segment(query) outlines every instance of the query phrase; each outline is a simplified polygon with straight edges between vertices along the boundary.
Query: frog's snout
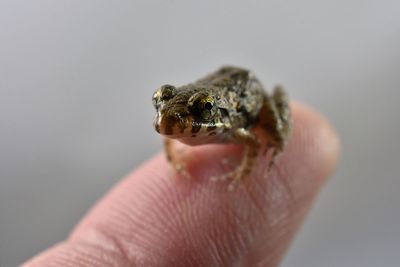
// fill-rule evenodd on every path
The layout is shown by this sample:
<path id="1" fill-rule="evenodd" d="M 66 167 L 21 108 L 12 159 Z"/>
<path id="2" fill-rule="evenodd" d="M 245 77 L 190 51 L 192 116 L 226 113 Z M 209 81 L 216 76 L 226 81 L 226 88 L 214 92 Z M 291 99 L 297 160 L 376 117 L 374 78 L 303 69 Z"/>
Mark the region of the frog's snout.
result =
<path id="1" fill-rule="evenodd" d="M 168 135 L 166 136 L 172 137 L 172 135 L 178 135 L 184 133 L 185 129 L 187 128 L 187 124 L 188 124 L 186 119 L 181 113 L 177 112 L 168 112 L 164 114 L 162 112 L 158 112 L 154 120 L 154 127 L 157 132 L 163 135 Z"/>

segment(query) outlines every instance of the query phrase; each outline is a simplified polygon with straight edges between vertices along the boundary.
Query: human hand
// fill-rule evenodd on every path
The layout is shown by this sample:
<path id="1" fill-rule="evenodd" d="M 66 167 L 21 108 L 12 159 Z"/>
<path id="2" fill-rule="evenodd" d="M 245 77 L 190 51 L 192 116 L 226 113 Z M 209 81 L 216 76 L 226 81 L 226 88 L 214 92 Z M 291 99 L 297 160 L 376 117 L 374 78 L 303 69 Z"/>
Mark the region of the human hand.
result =
<path id="1" fill-rule="evenodd" d="M 234 191 L 227 191 L 227 182 L 211 182 L 207 177 L 228 172 L 225 165 L 220 164 L 220 160 L 228 155 L 240 158 L 240 149 L 236 146 L 209 145 L 195 148 L 187 148 L 188 170 L 192 177 L 190 180 L 175 176 L 171 177 L 164 154 L 160 154 L 143 165 L 117 185 L 101 200 L 95 206 L 76 228 L 68 239 L 45 251 L 23 265 L 27 267 L 42 266 L 174 266 L 278 266 L 292 239 L 325 181 L 335 168 L 339 152 L 339 140 L 329 123 L 318 114 L 309 108 L 299 104 L 292 104 L 294 123 L 294 131 L 289 145 L 277 159 L 276 170 L 265 173 L 268 163 L 265 157 L 261 158 L 246 186 L 237 185 Z"/>

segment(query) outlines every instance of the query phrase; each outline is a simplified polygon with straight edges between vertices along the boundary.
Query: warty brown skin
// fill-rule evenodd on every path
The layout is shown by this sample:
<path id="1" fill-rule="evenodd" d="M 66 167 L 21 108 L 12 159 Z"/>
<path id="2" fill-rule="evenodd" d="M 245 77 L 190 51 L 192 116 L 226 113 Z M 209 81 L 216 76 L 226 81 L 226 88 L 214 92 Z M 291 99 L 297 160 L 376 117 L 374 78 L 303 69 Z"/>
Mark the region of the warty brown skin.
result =
<path id="1" fill-rule="evenodd" d="M 153 94 L 153 104 L 157 112 L 154 121 L 154 129 L 166 138 L 166 155 L 176 170 L 186 175 L 183 167 L 174 155 L 170 140 L 174 139 L 191 146 L 214 143 L 237 143 L 244 144 L 246 149 L 241 164 L 233 171 L 217 179 L 233 179 L 234 184 L 243 177 L 249 174 L 260 149 L 260 142 L 252 130 L 257 127 L 268 137 L 268 144 L 273 150 L 271 165 L 277 154 L 283 150 L 290 136 L 292 125 L 287 95 L 281 87 L 276 87 L 272 95 L 267 93 L 257 78 L 249 70 L 229 66 L 225 66 L 193 83 L 178 87 L 170 85 L 164 85 Z"/>

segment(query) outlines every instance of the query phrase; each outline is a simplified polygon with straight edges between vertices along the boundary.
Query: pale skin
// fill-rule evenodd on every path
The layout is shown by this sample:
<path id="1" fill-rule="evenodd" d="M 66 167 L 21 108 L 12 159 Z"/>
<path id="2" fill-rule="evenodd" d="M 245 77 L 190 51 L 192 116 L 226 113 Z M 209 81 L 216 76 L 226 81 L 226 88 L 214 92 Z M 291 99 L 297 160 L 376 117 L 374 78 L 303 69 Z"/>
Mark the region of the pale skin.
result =
<path id="1" fill-rule="evenodd" d="M 46 250 L 27 262 L 22 266 L 36 267 L 61 266 L 243 266 L 254 266 L 275 267 L 279 265 L 297 230 L 302 223 L 318 193 L 335 168 L 340 148 L 338 137 L 329 123 L 320 115 L 308 107 L 293 103 L 292 108 L 295 123 L 292 139 L 275 163 L 283 171 L 274 173 L 266 180 L 263 173 L 265 167 L 258 165 L 253 168 L 251 180 L 253 186 L 250 191 L 240 187 L 229 193 L 223 183 L 211 183 L 207 177 L 211 173 L 223 175 L 227 171 L 215 158 L 229 155 L 240 158 L 241 147 L 213 145 L 194 148 L 188 147 L 187 157 L 196 159 L 196 164 L 189 160 L 187 168 L 192 180 L 170 177 L 164 153 L 157 155 L 124 179 L 96 204 L 92 210 L 84 217 L 67 239 Z"/>

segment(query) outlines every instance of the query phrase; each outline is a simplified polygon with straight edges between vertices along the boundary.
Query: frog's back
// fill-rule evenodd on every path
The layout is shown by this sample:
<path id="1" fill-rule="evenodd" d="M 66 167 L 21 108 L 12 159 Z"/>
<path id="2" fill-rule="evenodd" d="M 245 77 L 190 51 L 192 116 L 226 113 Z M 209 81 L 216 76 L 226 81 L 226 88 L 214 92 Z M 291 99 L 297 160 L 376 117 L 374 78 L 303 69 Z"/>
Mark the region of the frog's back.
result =
<path id="1" fill-rule="evenodd" d="M 222 87 L 228 87 L 232 88 L 236 85 L 244 84 L 248 81 L 251 74 L 250 71 L 245 69 L 231 66 L 225 66 L 197 81 L 196 80 L 196 84 L 200 85 L 212 85 Z"/>
<path id="2" fill-rule="evenodd" d="M 228 101 L 228 105 L 231 107 L 230 111 L 230 115 L 234 117 L 237 116 L 241 116 L 247 122 L 244 124 L 248 125 L 254 122 L 258 116 L 263 102 L 264 90 L 262 85 L 252 72 L 246 69 L 230 66 L 225 66 L 194 83 L 199 86 L 211 87 L 216 90 L 216 94 Z"/>

